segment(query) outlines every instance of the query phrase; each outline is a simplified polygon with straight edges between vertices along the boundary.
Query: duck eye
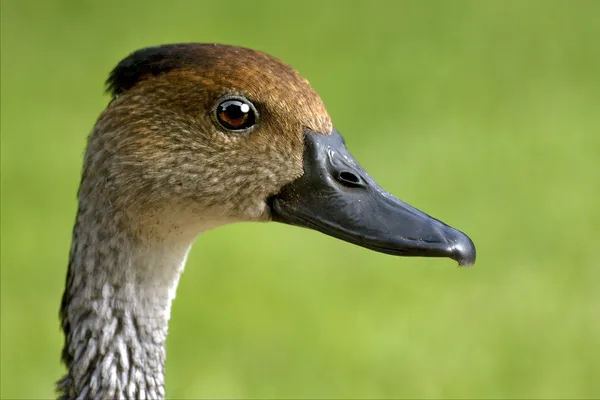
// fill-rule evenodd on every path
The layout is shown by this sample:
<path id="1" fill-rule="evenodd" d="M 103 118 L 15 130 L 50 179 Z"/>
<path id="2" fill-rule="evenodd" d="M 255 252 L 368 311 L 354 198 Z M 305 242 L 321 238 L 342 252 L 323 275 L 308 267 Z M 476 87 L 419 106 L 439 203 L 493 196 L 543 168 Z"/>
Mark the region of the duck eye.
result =
<path id="1" fill-rule="evenodd" d="M 256 124 L 256 115 L 254 107 L 250 102 L 244 99 L 227 99 L 218 104 L 216 111 L 216 118 L 220 125 L 224 128 L 231 131 L 242 131 L 250 128 Z"/>

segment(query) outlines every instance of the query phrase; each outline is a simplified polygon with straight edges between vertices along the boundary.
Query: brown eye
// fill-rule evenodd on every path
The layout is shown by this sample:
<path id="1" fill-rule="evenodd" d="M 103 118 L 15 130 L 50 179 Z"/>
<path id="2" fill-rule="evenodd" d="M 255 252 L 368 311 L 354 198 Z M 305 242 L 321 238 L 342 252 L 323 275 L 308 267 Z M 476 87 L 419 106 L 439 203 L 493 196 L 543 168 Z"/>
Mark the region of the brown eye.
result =
<path id="1" fill-rule="evenodd" d="M 256 116 L 255 109 L 251 102 L 243 98 L 229 98 L 219 103 L 216 108 L 216 118 L 220 125 L 224 128 L 231 131 L 244 131 L 254 126 L 256 122 Z"/>

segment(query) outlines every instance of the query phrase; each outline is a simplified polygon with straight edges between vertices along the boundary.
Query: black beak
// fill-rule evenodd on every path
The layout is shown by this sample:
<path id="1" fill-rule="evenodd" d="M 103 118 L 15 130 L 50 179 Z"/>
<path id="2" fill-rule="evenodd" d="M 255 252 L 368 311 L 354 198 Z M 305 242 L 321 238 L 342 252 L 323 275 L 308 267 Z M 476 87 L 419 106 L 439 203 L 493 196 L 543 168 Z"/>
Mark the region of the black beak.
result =
<path id="1" fill-rule="evenodd" d="M 330 136 L 311 132 L 305 132 L 304 175 L 282 188 L 280 193 L 269 199 L 273 220 L 316 230 L 332 236 L 379 252 L 403 256 L 446 257 L 456 260 L 460 265 L 469 266 L 474 264 L 476 256 L 475 246 L 468 236 L 457 230 L 403 202 L 385 191 L 369 176 L 346 149 L 342 136 L 335 129 Z"/>

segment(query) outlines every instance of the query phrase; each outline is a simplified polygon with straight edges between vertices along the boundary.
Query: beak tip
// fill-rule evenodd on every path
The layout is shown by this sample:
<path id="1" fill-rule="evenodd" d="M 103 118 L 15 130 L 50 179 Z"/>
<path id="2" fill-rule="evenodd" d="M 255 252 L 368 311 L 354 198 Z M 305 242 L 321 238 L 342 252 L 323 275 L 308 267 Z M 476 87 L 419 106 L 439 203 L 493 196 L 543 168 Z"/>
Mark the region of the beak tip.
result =
<path id="1" fill-rule="evenodd" d="M 468 267 L 474 265 L 476 260 L 476 249 L 474 244 L 472 240 L 466 235 L 459 231 L 455 231 L 459 234 L 452 240 L 453 243 L 451 247 L 452 253 L 452 259 L 456 260 L 460 266 Z"/>

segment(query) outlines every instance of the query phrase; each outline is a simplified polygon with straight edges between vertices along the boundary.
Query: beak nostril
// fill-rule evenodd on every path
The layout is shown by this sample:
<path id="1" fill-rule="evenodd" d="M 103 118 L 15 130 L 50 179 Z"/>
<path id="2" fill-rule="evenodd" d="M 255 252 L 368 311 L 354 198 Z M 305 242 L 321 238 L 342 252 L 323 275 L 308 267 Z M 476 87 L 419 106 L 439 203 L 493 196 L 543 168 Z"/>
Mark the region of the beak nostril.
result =
<path id="1" fill-rule="evenodd" d="M 338 174 L 337 179 L 339 182 L 346 186 L 351 187 L 359 187 L 363 186 L 363 183 L 361 178 L 355 174 L 351 172 L 347 171 L 343 171 Z"/>

